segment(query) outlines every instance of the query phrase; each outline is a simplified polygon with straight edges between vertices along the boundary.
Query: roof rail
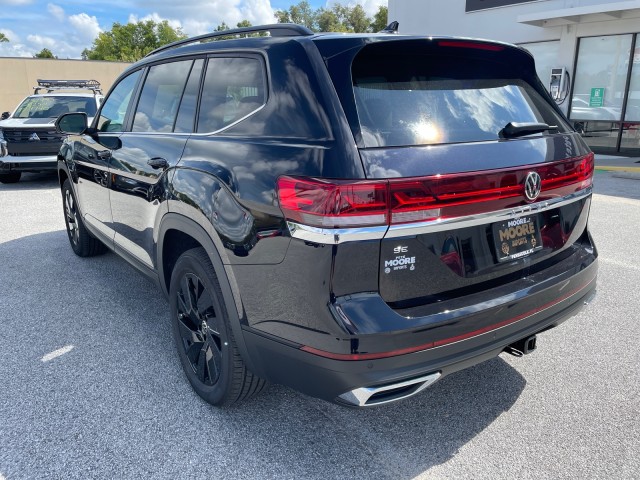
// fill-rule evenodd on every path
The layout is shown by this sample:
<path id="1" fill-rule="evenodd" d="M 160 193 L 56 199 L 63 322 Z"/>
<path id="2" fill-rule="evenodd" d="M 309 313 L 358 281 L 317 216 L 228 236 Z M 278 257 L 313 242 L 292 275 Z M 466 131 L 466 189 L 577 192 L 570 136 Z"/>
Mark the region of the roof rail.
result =
<path id="1" fill-rule="evenodd" d="M 154 50 L 145 56 L 145 58 L 155 54 L 181 46 L 199 42 L 206 40 L 212 40 L 222 37 L 246 35 L 257 33 L 269 33 L 270 36 L 275 37 L 304 36 L 309 36 L 315 34 L 311 30 L 301 25 L 289 23 L 274 24 L 239 28 L 213 32 L 177 41 L 166 45 Z"/>
<path id="2" fill-rule="evenodd" d="M 37 79 L 38 86 L 34 87 L 34 94 L 38 94 L 41 90 L 45 90 L 50 93 L 56 90 L 83 89 L 94 91 L 94 94 L 102 94 L 100 82 L 93 80 L 47 80 Z"/>

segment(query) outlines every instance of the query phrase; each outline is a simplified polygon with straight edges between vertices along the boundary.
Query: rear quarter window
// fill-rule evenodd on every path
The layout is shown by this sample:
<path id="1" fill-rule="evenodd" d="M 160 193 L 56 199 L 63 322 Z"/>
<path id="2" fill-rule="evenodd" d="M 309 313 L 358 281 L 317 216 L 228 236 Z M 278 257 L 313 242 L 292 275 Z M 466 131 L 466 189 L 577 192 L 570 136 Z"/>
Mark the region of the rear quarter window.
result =
<path id="1" fill-rule="evenodd" d="M 499 131 L 510 122 L 535 122 L 558 126 L 553 132 L 566 132 L 568 128 L 564 120 L 528 82 L 518 76 L 511 66 L 469 54 L 442 52 L 399 51 L 392 54 L 388 46 L 381 52 L 373 45 L 365 48 L 355 58 L 352 65 L 352 83 L 364 147 L 373 147 L 474 142 L 496 140 L 500 138 Z"/>

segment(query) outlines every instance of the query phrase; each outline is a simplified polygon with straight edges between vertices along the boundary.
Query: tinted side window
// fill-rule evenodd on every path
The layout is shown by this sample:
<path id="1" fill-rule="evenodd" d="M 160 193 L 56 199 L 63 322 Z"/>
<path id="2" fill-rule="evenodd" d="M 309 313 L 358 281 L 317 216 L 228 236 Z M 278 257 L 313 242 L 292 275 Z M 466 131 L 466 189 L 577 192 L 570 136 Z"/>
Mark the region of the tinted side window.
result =
<path id="1" fill-rule="evenodd" d="M 140 75 L 140 69 L 121 80 L 104 102 L 97 125 L 98 130 L 104 132 L 122 132 L 124 120 L 131 97 Z"/>
<path id="2" fill-rule="evenodd" d="M 240 57 L 238 58 L 210 58 L 208 62 L 200 108 L 197 131 L 201 133 L 217 131 L 238 121 L 254 112 L 266 102 L 265 79 L 262 62 L 256 58 Z"/>
<path id="3" fill-rule="evenodd" d="M 174 130 L 175 132 L 186 133 L 193 132 L 194 126 L 198 92 L 200 85 L 200 81 L 203 68 L 204 60 L 200 59 L 194 62 L 179 108 Z"/>
<path id="4" fill-rule="evenodd" d="M 158 65 L 150 68 L 142 90 L 134 118 L 132 132 L 172 132 L 177 112 L 184 89 L 193 61 L 189 60 Z"/>

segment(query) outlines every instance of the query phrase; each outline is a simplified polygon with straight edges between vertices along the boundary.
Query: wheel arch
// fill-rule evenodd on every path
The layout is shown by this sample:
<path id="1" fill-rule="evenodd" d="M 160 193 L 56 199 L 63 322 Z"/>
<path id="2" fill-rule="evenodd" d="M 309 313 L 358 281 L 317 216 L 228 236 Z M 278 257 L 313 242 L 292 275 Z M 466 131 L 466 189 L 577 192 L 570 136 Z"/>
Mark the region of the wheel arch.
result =
<path id="1" fill-rule="evenodd" d="M 203 227 L 188 217 L 175 213 L 170 212 L 163 217 L 160 224 L 158 235 L 157 262 L 158 275 L 161 288 L 167 299 L 169 295 L 171 275 L 176 262 L 180 255 L 191 248 L 202 247 L 206 252 L 211 262 L 220 285 L 227 312 L 238 349 L 248 367 L 252 370 L 252 362 L 244 340 L 241 325 L 241 318 L 245 315 L 236 281 L 230 267 L 225 267 L 222 256 L 215 243 Z"/>

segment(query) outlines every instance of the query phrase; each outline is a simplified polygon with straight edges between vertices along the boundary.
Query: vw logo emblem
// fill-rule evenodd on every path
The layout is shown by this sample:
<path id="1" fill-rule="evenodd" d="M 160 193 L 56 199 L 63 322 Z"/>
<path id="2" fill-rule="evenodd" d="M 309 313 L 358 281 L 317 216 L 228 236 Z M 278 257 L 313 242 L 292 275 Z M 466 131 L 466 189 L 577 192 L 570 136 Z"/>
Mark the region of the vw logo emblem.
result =
<path id="1" fill-rule="evenodd" d="M 524 184 L 524 193 L 527 200 L 531 201 L 535 201 L 538 197 L 541 191 L 541 178 L 539 174 L 535 172 L 529 172 L 526 177 Z"/>

